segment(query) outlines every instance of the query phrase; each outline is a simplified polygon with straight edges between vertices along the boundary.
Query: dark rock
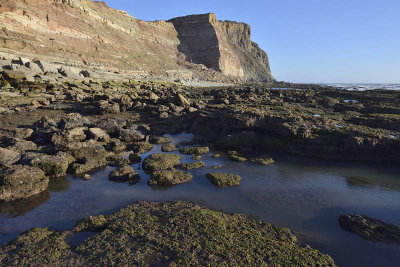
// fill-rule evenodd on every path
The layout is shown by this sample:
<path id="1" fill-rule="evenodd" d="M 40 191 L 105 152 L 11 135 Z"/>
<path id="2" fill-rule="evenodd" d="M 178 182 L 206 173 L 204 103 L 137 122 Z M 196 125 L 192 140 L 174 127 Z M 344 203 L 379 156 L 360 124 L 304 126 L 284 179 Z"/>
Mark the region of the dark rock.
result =
<path id="1" fill-rule="evenodd" d="M 138 142 L 133 144 L 132 143 L 132 148 L 133 152 L 141 154 L 148 152 L 151 150 L 152 150 L 153 146 L 152 144 L 144 142 Z"/>
<path id="2" fill-rule="evenodd" d="M 369 240 L 376 242 L 382 242 L 390 244 L 395 244 L 400 245 L 400 228 L 392 224 L 385 223 L 379 220 L 368 217 L 369 216 L 350 214 L 344 214 L 339 217 L 339 223 L 341 227 L 345 230 L 355 233 L 360 236 L 364 239 Z"/>
<path id="3" fill-rule="evenodd" d="M 172 139 L 167 137 L 152 136 L 149 141 L 150 143 L 157 144 L 166 144 L 172 142 Z"/>
<path id="4" fill-rule="evenodd" d="M 136 183 L 140 181 L 140 177 L 131 166 L 127 165 L 124 165 L 112 171 L 109 175 L 109 179 L 115 181 L 130 181 L 131 184 Z"/>
<path id="5" fill-rule="evenodd" d="M 140 163 L 142 161 L 141 154 L 139 153 L 131 153 L 129 156 L 130 163 L 135 164 Z"/>
<path id="6" fill-rule="evenodd" d="M 165 170 L 154 172 L 148 182 L 149 185 L 170 186 L 185 183 L 191 180 L 192 180 L 192 176 L 190 173 L 181 171 L 175 169 L 171 169 L 169 170 Z"/>
<path id="7" fill-rule="evenodd" d="M 49 180 L 45 175 L 43 171 L 36 167 L 27 166 L 19 165 L 13 165 L 5 168 L 0 171 L 0 201 L 12 201 L 18 199 L 26 198 L 37 194 L 47 189 L 48 184 Z"/>
<path id="8" fill-rule="evenodd" d="M 205 167 L 205 163 L 204 163 L 200 161 L 192 163 L 188 163 L 182 164 L 180 166 L 181 169 L 188 170 L 192 170 L 201 168 Z"/>

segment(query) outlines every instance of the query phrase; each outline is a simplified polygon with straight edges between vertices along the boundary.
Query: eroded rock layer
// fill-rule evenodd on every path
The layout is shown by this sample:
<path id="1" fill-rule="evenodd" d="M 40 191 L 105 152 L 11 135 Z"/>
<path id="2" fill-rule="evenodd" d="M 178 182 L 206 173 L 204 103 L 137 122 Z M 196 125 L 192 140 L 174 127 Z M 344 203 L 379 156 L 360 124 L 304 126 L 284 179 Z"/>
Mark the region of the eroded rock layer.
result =
<path id="1" fill-rule="evenodd" d="M 160 21 L 148 22 L 139 20 L 122 11 L 110 8 L 103 2 L 87 0 L 71 0 L 67 1 L 49 0 L 45 1 L 33 0 L 5 0 L 0 5 L 0 51 L 4 60 L 6 54 L 18 54 L 29 58 L 61 63 L 74 67 L 83 67 L 100 71 L 116 71 L 135 76 L 177 76 L 189 79 L 195 77 L 205 80 L 253 80 L 272 81 L 267 54 L 250 40 L 250 25 L 227 21 L 218 21 L 214 14 L 195 15 L 173 19 L 169 21 Z"/>

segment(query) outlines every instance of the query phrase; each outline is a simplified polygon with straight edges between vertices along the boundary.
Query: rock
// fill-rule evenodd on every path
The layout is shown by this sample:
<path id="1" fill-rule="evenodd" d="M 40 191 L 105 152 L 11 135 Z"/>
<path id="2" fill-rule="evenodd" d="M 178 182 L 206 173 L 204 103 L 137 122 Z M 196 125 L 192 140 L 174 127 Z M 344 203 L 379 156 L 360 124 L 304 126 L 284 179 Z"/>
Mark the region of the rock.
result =
<path id="1" fill-rule="evenodd" d="M 118 103 L 116 103 L 110 102 L 106 100 L 102 100 L 95 103 L 96 108 L 97 107 L 99 115 L 100 114 L 105 114 L 109 113 L 113 114 L 120 113 L 120 107 Z"/>
<path id="2" fill-rule="evenodd" d="M 176 104 L 179 106 L 190 106 L 190 102 L 181 94 L 177 94 L 176 97 Z"/>
<path id="3" fill-rule="evenodd" d="M 209 147 L 206 147 L 197 146 L 193 147 L 184 147 L 179 149 L 180 153 L 187 155 L 192 155 L 205 154 L 209 153 Z"/>
<path id="4" fill-rule="evenodd" d="M 390 244 L 395 244 L 400 245 L 400 228 L 392 224 L 385 223 L 379 220 L 366 216 L 362 215 L 348 214 L 344 214 L 339 217 L 339 223 L 341 227 L 345 230 L 355 233 L 364 239 L 369 240 L 376 242 L 382 242 Z"/>
<path id="5" fill-rule="evenodd" d="M 172 152 L 177 150 L 177 146 L 174 144 L 163 144 L 161 148 L 161 151 L 164 152 Z"/>
<path id="6" fill-rule="evenodd" d="M 105 147 L 107 150 L 115 152 L 118 152 L 126 150 L 126 145 L 118 139 L 113 138 Z"/>
<path id="7" fill-rule="evenodd" d="M 109 142 L 110 138 L 110 136 L 103 130 L 99 128 L 89 128 L 88 133 L 88 137 L 95 140 L 96 141 L 105 142 Z"/>
<path id="8" fill-rule="evenodd" d="M 77 162 L 72 164 L 70 167 L 70 171 L 76 176 L 85 174 L 104 167 L 107 165 L 107 158 L 109 154 L 107 151 L 93 148 L 83 148 L 73 152 L 73 156 L 76 158 Z"/>
<path id="9" fill-rule="evenodd" d="M 159 96 L 152 92 L 150 92 L 149 96 L 149 100 L 156 101 L 159 99 Z"/>
<path id="10" fill-rule="evenodd" d="M 78 113 L 71 113 L 61 118 L 58 124 L 59 128 L 62 130 L 67 130 L 80 127 L 87 126 L 91 123 L 90 122 L 87 118 L 83 117 Z"/>
<path id="11" fill-rule="evenodd" d="M 167 137 L 163 137 L 153 136 L 151 137 L 149 142 L 155 144 L 166 144 L 172 142 L 172 139 Z"/>
<path id="12" fill-rule="evenodd" d="M 235 151 L 228 151 L 228 159 L 232 161 L 243 162 L 247 161 L 247 158 L 242 156 L 239 152 Z"/>
<path id="13" fill-rule="evenodd" d="M 126 126 L 126 121 L 121 119 L 107 118 L 104 119 L 96 122 L 96 127 L 100 128 L 107 132 L 110 135 L 114 135 L 118 134 L 121 129 Z"/>
<path id="14" fill-rule="evenodd" d="M 153 147 L 153 145 L 149 143 L 143 142 L 139 142 L 132 144 L 132 148 L 133 152 L 141 154 L 151 151 Z"/>
<path id="15" fill-rule="evenodd" d="M 123 141 L 128 142 L 134 142 L 141 141 L 145 139 L 145 137 L 142 132 L 139 131 L 136 126 L 133 126 L 127 129 L 121 129 L 119 134 L 120 134 L 119 138 Z"/>
<path id="16" fill-rule="evenodd" d="M 41 155 L 31 160 L 30 165 L 33 166 L 40 168 L 45 174 L 46 175 L 52 177 L 59 177 L 66 176 L 69 165 L 73 163 L 76 159 L 71 155 L 67 153 L 63 152 L 59 152 L 55 155 Z"/>
<path id="17" fill-rule="evenodd" d="M 36 167 L 27 166 L 19 165 L 14 165 L 3 169 L 0 172 L 0 201 L 13 201 L 19 199 L 26 198 L 37 194 L 47 189 L 48 184 L 49 180 L 45 175 L 42 170 Z"/>
<path id="18" fill-rule="evenodd" d="M 13 131 L 13 135 L 15 138 L 22 139 L 26 139 L 32 136 L 32 135 L 34 131 L 32 129 L 28 128 L 17 128 Z"/>
<path id="19" fill-rule="evenodd" d="M 185 183 L 191 180 L 192 180 L 192 176 L 190 173 L 181 171 L 174 169 L 170 170 L 165 170 L 154 172 L 148 182 L 149 185 L 168 186 L 170 186 Z"/>
<path id="20" fill-rule="evenodd" d="M 17 71 L 13 70 L 4 69 L 2 73 L 6 78 L 14 80 L 20 81 L 27 78 L 24 72 Z"/>
<path id="21" fill-rule="evenodd" d="M 94 234 L 77 247 L 72 247 L 65 242 L 66 236 L 72 231 L 58 232 L 47 228 L 41 229 L 35 228 L 22 234 L 16 239 L 2 246 L 2 256 L 0 264 L 5 266 L 18 265 L 22 262 L 33 266 L 38 260 L 52 266 L 61 266 L 70 264 L 77 265 L 81 262 L 91 265 L 103 265 L 107 262 L 128 262 L 132 265 L 142 266 L 149 265 L 163 265 L 168 258 L 168 264 L 172 266 L 321 266 L 336 266 L 331 257 L 299 242 L 289 229 L 278 226 L 241 214 L 228 214 L 208 209 L 196 204 L 182 201 L 163 202 L 162 203 L 140 201 L 132 205 L 127 206 L 109 215 L 90 216 L 78 221 L 73 229 L 74 232 L 90 232 Z M 164 246 L 172 246 L 174 250 L 166 250 Z M 222 256 L 204 257 L 209 254 Z M 156 236 L 156 242 L 148 242 Z M 122 253 L 122 248 L 130 253 Z M 232 240 L 241 240 L 233 243 Z"/>
<path id="22" fill-rule="evenodd" d="M 8 166 L 13 164 L 19 161 L 21 157 L 21 154 L 15 151 L 3 148 L 0 147 L 0 166 Z"/>
<path id="23" fill-rule="evenodd" d="M 140 163 L 142 160 L 140 153 L 131 153 L 129 156 L 130 163 L 135 164 Z"/>
<path id="24" fill-rule="evenodd" d="M 189 107 L 188 111 L 191 113 L 198 111 L 198 109 L 193 107 Z"/>
<path id="25" fill-rule="evenodd" d="M 181 169 L 188 170 L 192 170 L 201 168 L 205 167 L 205 163 L 204 163 L 200 161 L 192 163 L 188 163 L 182 164 L 180 166 Z"/>
<path id="26" fill-rule="evenodd" d="M 84 77 L 87 78 L 91 77 L 91 76 L 90 72 L 86 70 L 81 70 L 79 74 Z"/>
<path id="27" fill-rule="evenodd" d="M 266 155 L 259 157 L 251 158 L 251 162 L 263 165 L 268 165 L 273 163 L 276 161 L 273 158 L 268 155 Z"/>
<path id="28" fill-rule="evenodd" d="M 111 155 L 107 157 L 107 160 L 111 162 L 107 165 L 114 167 L 119 167 L 125 165 L 129 165 L 131 160 L 123 158 L 123 156 L 121 155 Z"/>
<path id="29" fill-rule="evenodd" d="M 127 165 L 124 165 L 112 171 L 109 175 L 109 179 L 113 181 L 130 181 L 131 184 L 136 183 L 140 181 L 140 177 L 131 166 Z"/>
<path id="30" fill-rule="evenodd" d="M 220 173 L 208 173 L 206 176 L 211 183 L 218 187 L 229 187 L 238 186 L 240 183 L 242 179 L 240 176 L 232 174 Z"/>
<path id="31" fill-rule="evenodd" d="M 180 162 L 181 156 L 174 154 L 162 154 L 156 153 L 149 156 L 142 162 L 142 166 L 143 170 L 150 171 L 156 171 L 169 169 L 174 167 L 180 164 Z"/>
<path id="32" fill-rule="evenodd" d="M 86 173 L 83 177 L 84 180 L 87 181 L 91 179 L 91 175 L 87 174 Z"/>

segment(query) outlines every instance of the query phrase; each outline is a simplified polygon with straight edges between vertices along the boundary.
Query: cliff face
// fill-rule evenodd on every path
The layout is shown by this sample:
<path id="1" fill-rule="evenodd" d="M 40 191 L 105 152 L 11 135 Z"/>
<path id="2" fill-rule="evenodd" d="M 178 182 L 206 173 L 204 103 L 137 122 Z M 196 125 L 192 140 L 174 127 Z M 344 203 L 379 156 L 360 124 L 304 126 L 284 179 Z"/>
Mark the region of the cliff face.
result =
<path id="1" fill-rule="evenodd" d="M 250 27 L 243 23 L 217 21 L 215 14 L 196 15 L 178 18 L 167 21 L 146 22 L 134 18 L 123 11 L 112 9 L 103 2 L 87 0 L 5 0 L 0 3 L 0 52 L 12 53 L 63 64 L 123 72 L 134 75 L 170 75 L 174 73 L 184 73 L 205 79 L 216 80 L 232 79 L 237 80 L 260 80 L 269 81 L 273 80 L 270 72 L 267 54 L 250 40 Z"/>

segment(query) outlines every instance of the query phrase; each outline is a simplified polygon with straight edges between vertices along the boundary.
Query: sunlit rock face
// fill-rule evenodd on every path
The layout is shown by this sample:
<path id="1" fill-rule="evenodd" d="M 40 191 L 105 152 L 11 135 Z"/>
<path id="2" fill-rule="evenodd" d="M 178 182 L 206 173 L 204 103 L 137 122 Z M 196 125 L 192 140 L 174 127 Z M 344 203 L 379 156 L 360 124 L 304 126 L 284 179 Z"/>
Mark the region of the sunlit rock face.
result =
<path id="1" fill-rule="evenodd" d="M 39 59 L 51 62 L 63 63 L 72 66 L 108 71 L 115 71 L 135 75 L 171 75 L 178 73 L 213 80 L 247 80 L 272 81 L 267 54 L 250 40 L 250 25 L 228 21 L 218 21 L 214 14 L 194 15 L 176 18 L 168 21 L 160 21 L 148 22 L 139 20 L 122 11 L 110 8 L 103 2 L 87 0 L 4 0 L 0 5 L 0 51 L 4 60 L 4 54 L 22 55 L 31 59 Z"/>

